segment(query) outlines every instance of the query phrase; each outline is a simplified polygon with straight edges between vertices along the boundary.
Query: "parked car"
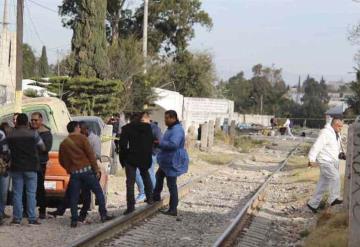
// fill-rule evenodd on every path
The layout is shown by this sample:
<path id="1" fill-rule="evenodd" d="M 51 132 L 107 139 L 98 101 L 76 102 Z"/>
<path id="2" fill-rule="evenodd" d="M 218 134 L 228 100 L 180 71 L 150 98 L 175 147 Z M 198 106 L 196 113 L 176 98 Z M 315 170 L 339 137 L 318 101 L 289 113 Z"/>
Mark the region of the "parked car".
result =
<path id="1" fill-rule="evenodd" d="M 92 132 L 101 138 L 102 143 L 101 148 L 101 154 L 104 159 L 108 159 L 108 166 L 109 164 L 108 170 L 110 174 L 115 174 L 117 170 L 119 162 L 118 161 L 118 156 L 115 151 L 115 146 L 114 139 L 112 135 L 113 130 L 113 126 L 105 124 L 103 120 L 99 117 L 95 116 L 76 116 L 72 119 L 76 121 L 81 121 L 85 122 Z"/>
<path id="2" fill-rule="evenodd" d="M 58 202 L 64 195 L 68 185 L 69 181 L 69 176 L 63 167 L 59 163 L 59 152 L 58 154 L 60 144 L 66 137 L 68 135 L 58 134 L 53 134 L 53 145 L 51 150 L 49 154 L 49 160 L 47 166 L 46 174 L 45 179 L 45 186 L 47 201 L 48 206 Z M 107 194 L 108 174 L 108 170 L 107 159 L 104 159 L 104 162 L 99 163 L 100 168 L 101 172 L 100 184 L 104 192 L 105 198 Z"/>

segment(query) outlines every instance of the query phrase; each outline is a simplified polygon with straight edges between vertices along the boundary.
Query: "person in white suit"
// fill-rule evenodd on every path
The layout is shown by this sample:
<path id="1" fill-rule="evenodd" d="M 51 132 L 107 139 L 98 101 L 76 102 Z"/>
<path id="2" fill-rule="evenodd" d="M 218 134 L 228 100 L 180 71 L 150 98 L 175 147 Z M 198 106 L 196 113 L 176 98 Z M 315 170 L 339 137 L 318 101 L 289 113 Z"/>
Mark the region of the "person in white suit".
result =
<path id="1" fill-rule="evenodd" d="M 309 201 L 307 205 L 312 212 L 316 213 L 324 193 L 329 191 L 329 196 L 328 201 L 331 206 L 342 203 L 340 196 L 340 186 L 339 155 L 342 151 L 340 133 L 343 126 L 342 120 L 338 118 L 332 118 L 331 124 L 327 124 L 324 129 L 322 129 L 316 141 L 312 147 L 308 155 L 309 161 L 309 167 L 313 167 L 320 166 L 320 177 L 314 194 Z"/>
<path id="2" fill-rule="evenodd" d="M 286 134 L 292 137 L 294 137 L 291 130 L 291 121 L 288 116 L 283 126 L 285 129 L 286 127 Z"/>

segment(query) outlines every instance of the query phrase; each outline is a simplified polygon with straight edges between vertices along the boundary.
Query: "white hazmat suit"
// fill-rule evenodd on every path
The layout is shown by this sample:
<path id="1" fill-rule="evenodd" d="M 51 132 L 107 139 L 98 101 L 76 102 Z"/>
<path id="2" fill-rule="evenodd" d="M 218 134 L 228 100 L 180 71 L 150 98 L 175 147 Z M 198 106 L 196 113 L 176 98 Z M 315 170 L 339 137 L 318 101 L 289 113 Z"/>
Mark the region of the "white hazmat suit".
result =
<path id="1" fill-rule="evenodd" d="M 310 162 L 317 162 L 320 167 L 320 178 L 317 185 L 316 190 L 314 194 L 308 203 L 312 207 L 316 209 L 319 205 L 325 192 L 329 191 L 329 196 L 328 200 L 329 204 L 340 198 L 340 184 L 339 161 L 338 157 L 341 149 L 341 140 L 340 135 L 337 135 L 332 126 L 327 124 L 324 129 L 322 129 L 319 136 L 314 144 L 311 149 L 308 156 Z"/>

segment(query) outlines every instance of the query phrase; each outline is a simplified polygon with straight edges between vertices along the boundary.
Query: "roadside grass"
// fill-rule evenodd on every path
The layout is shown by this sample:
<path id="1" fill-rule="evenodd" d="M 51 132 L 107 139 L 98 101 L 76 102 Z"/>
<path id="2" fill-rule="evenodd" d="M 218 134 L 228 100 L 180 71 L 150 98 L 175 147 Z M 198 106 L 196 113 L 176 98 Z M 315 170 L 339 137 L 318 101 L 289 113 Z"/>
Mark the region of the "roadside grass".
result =
<path id="1" fill-rule="evenodd" d="M 220 143 L 231 144 L 232 142 L 230 136 L 225 133 L 224 132 L 220 130 L 221 131 L 216 131 L 214 137 L 215 143 Z"/>
<path id="2" fill-rule="evenodd" d="M 308 160 L 307 155 L 309 147 L 308 146 L 310 145 L 303 145 L 299 148 L 299 152 L 295 155 L 290 158 L 288 162 L 288 164 L 286 170 L 291 171 L 289 180 L 293 183 L 310 182 L 315 183 L 318 181 L 320 173 L 320 169 L 317 167 L 309 168 L 308 165 Z"/>
<path id="3" fill-rule="evenodd" d="M 239 149 L 240 152 L 244 153 L 248 153 L 252 150 L 266 145 L 267 143 L 268 145 L 268 141 L 262 140 L 257 140 L 250 138 L 252 137 L 244 136 L 239 136 L 234 139 L 234 146 Z"/>
<path id="4" fill-rule="evenodd" d="M 235 157 L 236 156 L 232 154 L 222 153 L 200 153 L 199 156 L 200 159 L 210 164 L 217 165 L 223 165 L 227 164 L 232 161 Z"/>
<path id="5" fill-rule="evenodd" d="M 343 212 L 332 214 L 324 213 L 319 217 L 316 228 L 310 232 L 305 240 L 305 247 L 315 247 L 313 246 L 322 247 L 344 247 L 348 245 L 347 237 L 348 231 L 347 229 L 348 225 L 347 214 Z"/>

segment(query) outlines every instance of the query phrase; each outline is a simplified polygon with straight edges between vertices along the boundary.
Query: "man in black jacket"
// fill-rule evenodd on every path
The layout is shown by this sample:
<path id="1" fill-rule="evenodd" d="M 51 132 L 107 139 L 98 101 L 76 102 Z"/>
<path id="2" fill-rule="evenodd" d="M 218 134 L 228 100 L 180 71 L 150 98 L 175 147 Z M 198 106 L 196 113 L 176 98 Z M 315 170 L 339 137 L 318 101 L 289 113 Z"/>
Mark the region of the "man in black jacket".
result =
<path id="1" fill-rule="evenodd" d="M 11 163 L 10 172 L 12 180 L 13 198 L 13 224 L 20 224 L 22 219 L 23 213 L 22 197 L 24 185 L 26 185 L 27 209 L 29 224 L 37 225 L 40 224 L 37 220 L 35 211 L 36 205 L 37 175 L 40 167 L 39 150 L 42 152 L 46 150 L 46 148 L 42 140 L 37 132 L 28 128 L 28 116 L 22 113 L 18 115 L 15 129 L 7 136 L 8 145 L 10 150 L 11 158 Z"/>
<path id="2" fill-rule="evenodd" d="M 34 112 L 31 116 L 31 125 L 32 129 L 36 130 L 43 141 L 45 145 L 46 149 L 45 151 L 39 151 L 40 169 L 38 172 L 37 194 L 37 201 L 39 208 L 39 219 L 46 219 L 46 195 L 44 183 L 45 181 L 46 166 L 49 159 L 49 152 L 52 147 L 53 137 L 51 131 L 48 127 L 44 125 L 43 120 L 43 115 L 39 112 Z"/>
<path id="3" fill-rule="evenodd" d="M 131 118 L 131 122 L 123 127 L 122 128 L 120 139 L 120 161 L 122 166 L 125 167 L 126 175 L 127 199 L 127 209 L 124 213 L 125 215 L 135 211 L 135 201 L 134 188 L 136 173 L 136 169 L 138 168 L 144 183 L 146 196 L 148 205 L 153 203 L 152 196 L 153 187 L 148 170 L 151 166 L 152 162 L 152 149 L 154 140 L 150 124 L 141 122 L 142 113 L 134 113 Z"/>

